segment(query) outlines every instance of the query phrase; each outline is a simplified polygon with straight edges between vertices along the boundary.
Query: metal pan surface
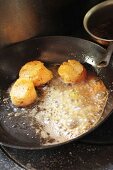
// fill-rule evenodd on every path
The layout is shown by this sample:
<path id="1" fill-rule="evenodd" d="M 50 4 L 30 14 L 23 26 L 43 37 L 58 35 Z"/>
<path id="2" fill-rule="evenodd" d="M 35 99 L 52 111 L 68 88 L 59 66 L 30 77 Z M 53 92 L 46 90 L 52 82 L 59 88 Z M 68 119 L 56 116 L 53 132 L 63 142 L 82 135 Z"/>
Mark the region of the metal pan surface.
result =
<path id="1" fill-rule="evenodd" d="M 106 53 L 105 49 L 98 45 L 89 41 L 77 38 L 72 37 L 58 36 L 52 36 L 46 37 L 37 38 L 29 40 L 13 45 L 6 47 L 0 51 L 0 93 L 0 133 L 0 144 L 11 147 L 15 148 L 24 149 L 41 149 L 53 147 L 68 143 L 74 140 L 77 140 L 86 135 L 90 132 L 96 128 L 109 116 L 113 109 L 113 75 L 112 77 L 113 69 L 113 59 L 111 59 L 109 66 L 105 68 L 100 68 L 102 69 L 96 67 L 97 63 L 103 59 Z M 87 63 L 93 66 L 97 73 L 104 83 L 109 91 L 109 95 L 107 103 L 101 119 L 99 120 L 97 124 L 88 131 L 78 137 L 71 140 L 66 141 L 66 142 L 48 145 L 43 145 L 43 141 L 41 139 L 39 134 L 39 136 L 35 134 L 35 129 L 30 127 L 30 120 L 26 119 L 23 124 L 23 118 L 20 116 L 16 116 L 8 117 L 9 112 L 11 109 L 7 103 L 3 107 L 3 94 L 4 92 L 18 76 L 18 73 L 22 65 L 29 61 L 34 60 L 40 60 L 47 64 L 56 63 L 61 63 L 69 59 L 75 59 L 83 63 Z M 42 55 L 46 53 L 48 55 Z"/>

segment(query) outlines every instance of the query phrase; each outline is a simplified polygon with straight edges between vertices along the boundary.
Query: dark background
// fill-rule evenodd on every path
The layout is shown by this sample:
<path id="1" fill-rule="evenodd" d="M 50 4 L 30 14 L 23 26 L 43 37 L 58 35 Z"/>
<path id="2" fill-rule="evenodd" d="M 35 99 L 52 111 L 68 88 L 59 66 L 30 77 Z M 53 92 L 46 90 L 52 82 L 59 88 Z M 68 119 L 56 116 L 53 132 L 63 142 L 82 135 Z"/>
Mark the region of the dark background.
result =
<path id="1" fill-rule="evenodd" d="M 0 47 L 3 47 L 12 43 L 13 43 L 27 39 L 36 36 L 58 35 L 68 35 L 75 36 L 79 37 L 82 26 L 83 18 L 85 14 L 90 8 L 98 3 L 102 2 L 104 0 L 0 0 Z"/>

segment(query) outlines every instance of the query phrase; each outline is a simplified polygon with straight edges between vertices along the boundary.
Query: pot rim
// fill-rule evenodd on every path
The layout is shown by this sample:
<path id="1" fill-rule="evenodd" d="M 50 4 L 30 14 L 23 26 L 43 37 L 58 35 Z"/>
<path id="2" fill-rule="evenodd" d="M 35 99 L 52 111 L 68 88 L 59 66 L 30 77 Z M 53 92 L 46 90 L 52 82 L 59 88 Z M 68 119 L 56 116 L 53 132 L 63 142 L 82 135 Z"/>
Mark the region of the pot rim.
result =
<path id="1" fill-rule="evenodd" d="M 107 1 L 100 3 L 91 8 L 85 15 L 83 21 L 83 25 L 87 33 L 92 37 L 98 40 L 109 42 L 112 42 L 113 40 L 113 39 L 107 39 L 99 37 L 93 34 L 89 29 L 87 24 L 89 19 L 91 16 L 92 14 L 93 16 L 93 12 L 94 13 L 98 10 L 103 9 L 101 8 L 106 7 L 110 5 L 113 5 L 113 1 L 111 0 L 107 0 Z"/>

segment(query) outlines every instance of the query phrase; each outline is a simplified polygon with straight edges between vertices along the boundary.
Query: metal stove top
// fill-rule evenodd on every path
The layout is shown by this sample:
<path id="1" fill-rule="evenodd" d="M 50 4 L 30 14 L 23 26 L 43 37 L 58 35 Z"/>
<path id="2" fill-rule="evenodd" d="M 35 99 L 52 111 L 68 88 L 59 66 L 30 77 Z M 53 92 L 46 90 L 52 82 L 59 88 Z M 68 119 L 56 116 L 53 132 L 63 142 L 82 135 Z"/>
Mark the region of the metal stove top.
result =
<path id="1" fill-rule="evenodd" d="M 72 143 L 67 145 L 53 149 L 48 150 L 32 151 L 17 150 L 15 149 L 7 148 L 0 150 L 0 169 L 3 170 L 25 170 L 23 169 L 32 170 L 58 170 L 56 169 L 63 170 L 113 170 L 113 146 L 107 145 L 106 146 L 88 145 L 80 143 Z M 9 157 L 9 155 L 11 156 L 14 161 L 12 161 Z M 16 165 L 15 160 L 17 160 L 17 164 Z M 10 154 L 7 156 L 7 152 Z"/>
<path id="2" fill-rule="evenodd" d="M 23 170 L 23 168 L 22 168 L 18 165 L 12 160 L 9 158 L 9 155 L 8 157 L 0 146 L 0 170 Z"/>

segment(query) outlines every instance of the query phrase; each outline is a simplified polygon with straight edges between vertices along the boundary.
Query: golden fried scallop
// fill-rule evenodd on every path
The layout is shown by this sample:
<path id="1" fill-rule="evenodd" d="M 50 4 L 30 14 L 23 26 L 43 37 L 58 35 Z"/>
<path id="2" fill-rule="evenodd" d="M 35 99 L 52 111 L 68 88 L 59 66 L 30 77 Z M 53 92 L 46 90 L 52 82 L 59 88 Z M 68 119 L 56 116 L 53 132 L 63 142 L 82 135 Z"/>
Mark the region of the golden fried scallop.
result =
<path id="1" fill-rule="evenodd" d="M 76 83 L 82 81 L 86 78 L 86 70 L 83 65 L 79 62 L 75 60 L 68 60 L 68 62 L 65 62 L 61 65 L 60 66 L 58 70 L 58 73 L 61 77 L 65 83 Z"/>
<path id="2" fill-rule="evenodd" d="M 27 63 L 21 68 L 21 69 L 19 73 L 19 77 L 23 78 L 27 78 L 33 81 L 33 82 L 35 86 L 39 86 L 44 84 L 51 80 L 53 77 L 53 75 L 51 71 L 45 67 L 43 63 L 39 61 L 32 61 Z"/>
<path id="3" fill-rule="evenodd" d="M 37 96 L 37 95 L 33 82 L 31 80 L 22 78 L 18 78 L 20 79 L 17 79 L 15 83 L 13 85 L 11 89 L 10 94 L 11 100 L 13 104 L 19 107 L 23 107 L 27 106 L 31 104 L 36 100 Z"/>

